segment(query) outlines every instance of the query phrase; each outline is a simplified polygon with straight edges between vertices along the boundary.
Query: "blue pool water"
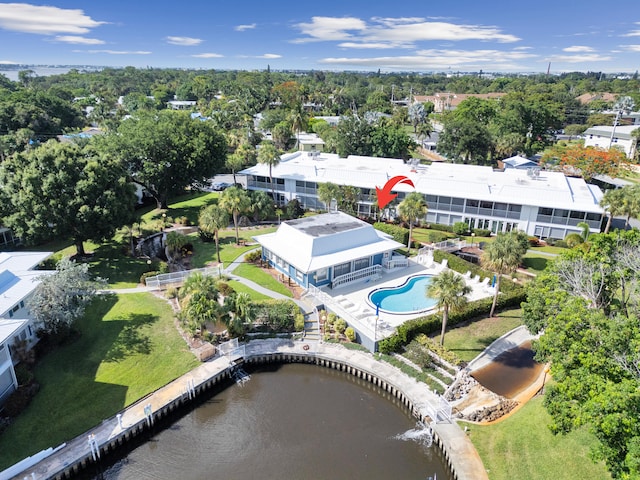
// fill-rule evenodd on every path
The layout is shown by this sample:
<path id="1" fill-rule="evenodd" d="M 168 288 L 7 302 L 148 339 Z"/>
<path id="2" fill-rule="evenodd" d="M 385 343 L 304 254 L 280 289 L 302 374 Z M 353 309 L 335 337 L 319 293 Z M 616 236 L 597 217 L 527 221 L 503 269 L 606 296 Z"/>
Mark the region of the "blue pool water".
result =
<path id="1" fill-rule="evenodd" d="M 437 300 L 429 298 L 425 295 L 426 289 L 431 281 L 432 275 L 418 275 L 409 278 L 403 285 L 396 287 L 377 289 L 369 294 L 369 300 L 373 306 L 379 305 L 380 311 L 391 313 L 405 313 L 420 312 L 435 307 Z"/>

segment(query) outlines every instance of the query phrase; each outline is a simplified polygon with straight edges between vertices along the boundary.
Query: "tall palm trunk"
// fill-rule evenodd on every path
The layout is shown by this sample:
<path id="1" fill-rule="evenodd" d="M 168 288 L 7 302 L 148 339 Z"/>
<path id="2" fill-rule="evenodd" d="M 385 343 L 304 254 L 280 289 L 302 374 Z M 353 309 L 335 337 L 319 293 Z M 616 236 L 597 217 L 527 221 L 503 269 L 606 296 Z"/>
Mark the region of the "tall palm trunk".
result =
<path id="1" fill-rule="evenodd" d="M 440 345 L 443 346 L 444 344 L 444 340 L 448 319 L 448 312 L 449 308 L 447 304 L 445 304 L 443 309 L 442 328 L 441 327 Z"/>

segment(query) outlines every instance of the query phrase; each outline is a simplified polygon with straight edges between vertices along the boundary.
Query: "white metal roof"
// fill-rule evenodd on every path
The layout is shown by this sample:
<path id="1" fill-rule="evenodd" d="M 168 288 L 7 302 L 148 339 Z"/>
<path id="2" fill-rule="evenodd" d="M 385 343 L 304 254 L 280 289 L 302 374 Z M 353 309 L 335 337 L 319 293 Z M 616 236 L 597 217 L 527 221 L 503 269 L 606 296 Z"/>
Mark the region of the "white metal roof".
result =
<path id="1" fill-rule="evenodd" d="M 32 269 L 51 255 L 51 252 L 2 252 L 0 255 L 0 319 L 8 316 L 8 311 L 14 306 L 27 297 L 37 286 L 39 282 L 38 277 L 54 273 L 54 271 L 36 270 Z"/>
<path id="2" fill-rule="evenodd" d="M 272 177 L 321 183 L 331 182 L 341 185 L 351 185 L 369 189 L 382 188 L 389 179 L 397 175 L 406 176 L 413 181 L 416 190 L 424 194 L 456 197 L 515 204 L 554 208 L 572 209 L 602 214 L 603 210 L 598 204 L 603 194 L 597 186 L 587 185 L 583 179 L 567 177 L 562 173 L 542 170 L 536 179 L 528 175 L 527 170 L 511 169 L 499 171 L 487 166 L 466 165 L 435 162 L 430 165 L 420 165 L 414 168 L 400 159 L 354 156 L 342 158 L 335 154 L 323 153 L 312 155 L 305 151 L 283 155 L 280 164 L 272 169 Z M 269 166 L 258 164 L 239 172 L 246 175 L 269 176 Z M 414 189 L 406 183 L 398 183 L 392 190 L 410 192 Z"/>
<path id="3" fill-rule="evenodd" d="M 10 338 L 18 331 L 22 328 L 28 323 L 28 320 L 10 320 L 0 319 L 0 345 Z"/>
<path id="4" fill-rule="evenodd" d="M 270 251 L 282 258 L 297 269 L 306 273 L 356 259 L 370 256 L 399 248 L 404 245 L 389 238 L 389 236 L 375 229 L 365 222 L 342 212 L 334 212 L 283 222 L 275 233 L 261 235 L 254 237 L 257 242 Z"/>
<path id="5" fill-rule="evenodd" d="M 620 139 L 631 140 L 631 133 L 635 130 L 640 129 L 640 125 L 620 125 L 615 127 L 615 137 Z M 614 126 L 594 126 L 587 129 L 582 135 L 588 135 L 611 136 Z"/>

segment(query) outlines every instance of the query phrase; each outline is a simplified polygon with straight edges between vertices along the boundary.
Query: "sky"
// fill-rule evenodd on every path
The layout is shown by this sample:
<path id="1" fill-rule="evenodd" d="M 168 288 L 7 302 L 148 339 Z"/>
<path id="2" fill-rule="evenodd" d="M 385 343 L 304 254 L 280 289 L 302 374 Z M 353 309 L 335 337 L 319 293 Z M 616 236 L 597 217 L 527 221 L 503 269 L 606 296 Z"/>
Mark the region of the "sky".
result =
<path id="1" fill-rule="evenodd" d="M 289 0 L 115 0 L 93 1 L 49 0 L 44 2 L 16 3 L 0 2 L 0 64 L 122 66 L 255 70 L 333 70 L 400 72 L 547 72 L 558 73 L 571 71 L 634 72 L 640 69 L 640 2 L 636 0 L 618 0 L 611 4 L 599 1 L 522 0 L 404 0 L 397 2 L 382 0 L 323 0 L 317 1 Z"/>

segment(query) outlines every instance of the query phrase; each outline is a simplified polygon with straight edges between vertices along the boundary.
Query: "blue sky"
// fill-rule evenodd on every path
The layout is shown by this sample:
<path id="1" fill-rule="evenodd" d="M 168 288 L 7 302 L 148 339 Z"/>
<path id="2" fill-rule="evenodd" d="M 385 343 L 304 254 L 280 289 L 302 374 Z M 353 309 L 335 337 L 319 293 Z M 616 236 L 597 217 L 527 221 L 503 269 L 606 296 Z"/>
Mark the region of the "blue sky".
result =
<path id="1" fill-rule="evenodd" d="M 592 0 L 575 1 L 461 0 L 454 2 L 439 0 L 368 1 L 188 0 L 180 2 L 164 0 L 118 0 L 90 1 L 51 0 L 44 2 L 16 3 L 0 2 L 0 63 L 44 64 L 231 69 L 302 69 L 381 71 L 425 71 L 546 72 L 549 62 L 553 73 L 572 71 L 634 72 L 640 68 L 640 3 L 636 0 L 619 0 L 610 4 Z"/>

